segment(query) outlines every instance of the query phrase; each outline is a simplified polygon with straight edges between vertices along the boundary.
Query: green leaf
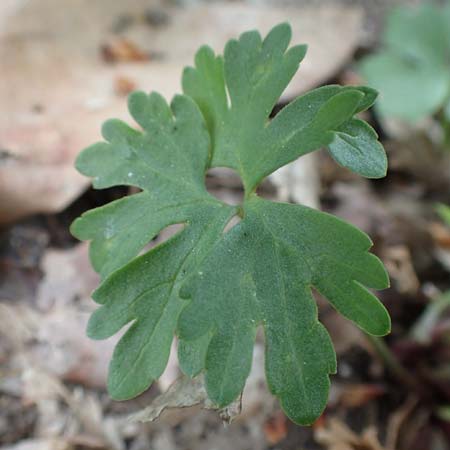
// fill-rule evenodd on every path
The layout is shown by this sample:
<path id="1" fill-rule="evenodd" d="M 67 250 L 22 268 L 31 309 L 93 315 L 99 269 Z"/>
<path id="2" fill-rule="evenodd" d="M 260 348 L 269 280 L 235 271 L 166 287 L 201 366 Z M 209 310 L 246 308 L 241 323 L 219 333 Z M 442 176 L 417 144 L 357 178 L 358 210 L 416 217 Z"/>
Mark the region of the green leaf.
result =
<path id="1" fill-rule="evenodd" d="M 121 400 L 131 398 L 143 392 L 165 369 L 179 313 L 184 305 L 178 295 L 178 289 L 187 274 L 194 270 L 208 248 L 221 237 L 223 228 L 230 217 L 230 209 L 219 205 L 204 211 L 198 210 L 200 220 L 186 226 L 184 230 L 166 242 L 136 259 L 110 276 L 93 295 L 93 299 L 102 305 L 92 316 L 88 325 L 88 335 L 95 339 L 105 339 L 115 334 L 128 323 L 133 323 L 116 347 L 110 366 L 108 389 L 114 399 Z"/>
<path id="2" fill-rule="evenodd" d="M 381 93 L 377 107 L 381 114 L 387 116 L 398 117 L 412 122 L 417 121 L 434 113 L 440 108 L 449 90 L 450 80 L 448 69 L 428 65 L 400 58 L 396 55 L 386 51 L 378 55 L 370 56 L 363 61 L 361 69 L 364 76 L 370 84 L 378 89 Z"/>
<path id="3" fill-rule="evenodd" d="M 177 294 L 179 284 L 187 271 L 193 270 L 206 249 L 220 238 L 224 227 L 234 213 L 234 209 L 218 202 L 207 193 L 203 180 L 209 157 L 209 138 L 198 108 L 188 97 L 176 96 L 170 108 L 162 97 L 154 93 L 150 95 L 138 92 L 131 95 L 129 101 L 130 112 L 145 131 L 139 132 L 116 120 L 108 121 L 103 128 L 103 136 L 110 142 L 96 144 L 81 153 L 77 161 L 77 167 L 81 172 L 94 177 L 94 186 L 101 188 L 122 184 L 136 185 L 145 191 L 138 194 L 121 199 L 86 213 L 72 224 L 72 233 L 79 238 L 92 240 L 90 251 L 93 267 L 105 277 L 111 274 L 93 295 L 94 300 L 103 305 L 92 315 L 88 328 L 89 337 L 103 339 L 113 335 L 128 323 L 132 325 L 117 345 L 111 362 L 108 387 L 113 399 L 125 399 L 135 396 L 147 388 L 153 380 L 160 376 L 166 365 L 178 315 L 183 305 Z M 175 223 L 185 223 L 185 229 L 171 240 L 126 264 L 166 226 Z"/>
<path id="4" fill-rule="evenodd" d="M 383 40 L 386 45 L 401 54 L 406 54 L 425 63 L 432 64 L 441 64 L 448 56 L 448 40 L 447 42 L 448 31 L 450 27 L 443 9 L 435 5 L 429 4 L 424 4 L 414 8 L 408 7 L 398 7 L 393 10 L 387 19 L 386 29 Z"/>
<path id="5" fill-rule="evenodd" d="M 288 49 L 291 29 L 285 23 L 274 28 L 263 41 L 257 32 L 246 33 L 226 46 L 224 58 L 217 56 L 206 46 L 198 51 L 194 68 L 185 69 L 182 86 L 187 95 L 175 96 L 170 106 L 157 94 L 133 93 L 128 108 L 142 130 L 136 130 L 117 120 L 108 121 L 103 128 L 104 141 L 87 148 L 78 156 L 77 169 L 91 177 L 96 188 L 124 185 L 136 186 L 142 191 L 83 214 L 70 228 L 76 237 L 91 241 L 90 254 L 93 266 L 102 276 L 102 283 L 92 296 L 99 306 L 89 320 L 88 335 L 95 339 L 105 339 L 129 326 L 113 352 L 107 387 L 112 397 L 119 400 L 135 397 L 163 373 L 175 333 L 179 336 L 178 355 L 182 371 L 193 378 L 204 371 L 208 396 L 219 407 L 224 407 L 240 395 L 251 368 L 253 346 L 258 326 L 263 326 L 266 338 L 266 369 L 269 388 L 278 396 L 286 413 L 297 423 L 312 423 L 326 405 L 330 374 L 336 371 L 336 359 L 329 336 L 317 317 L 317 307 L 311 293 L 312 288 L 325 295 L 337 310 L 369 333 L 383 335 L 389 331 L 389 318 L 383 306 L 365 287 L 381 289 L 388 285 L 387 275 L 379 260 L 369 252 L 370 239 L 355 228 L 331 216 L 297 205 L 279 204 L 259 199 L 253 192 L 266 175 L 302 155 L 326 146 L 339 163 L 367 177 L 381 177 L 386 171 L 386 157 L 373 129 L 353 116 L 371 106 L 378 94 L 372 88 L 325 86 L 300 96 L 269 121 L 271 110 L 295 72 L 305 52 L 304 45 Z M 245 202 L 237 208 L 229 206 L 212 197 L 205 188 L 205 174 L 210 167 L 225 165 L 238 171 L 245 186 Z M 145 251 L 145 247 L 167 226 L 182 223 L 182 229 L 170 239 Z M 227 224 L 237 214 L 242 220 L 228 231 Z"/>
<path id="6" fill-rule="evenodd" d="M 178 347 L 178 359 L 182 372 L 191 377 L 194 377 L 202 371 L 205 365 L 206 354 L 211 338 L 210 332 L 194 340 L 189 341 L 180 340 Z"/>
<path id="7" fill-rule="evenodd" d="M 444 222 L 449 226 L 450 226 L 450 208 L 448 205 L 442 204 L 437 204 L 436 206 L 436 210 L 439 215 Z"/>
<path id="8" fill-rule="evenodd" d="M 333 140 L 335 131 L 355 114 L 369 107 L 376 99 L 376 92 L 372 89 L 356 86 L 352 87 L 328 86 L 317 89 L 300 97 L 286 107 L 269 123 L 268 118 L 279 97 L 295 73 L 306 52 L 306 46 L 297 46 L 287 49 L 291 35 L 290 27 L 286 24 L 277 25 L 263 41 L 257 31 L 245 33 L 237 40 L 230 41 L 226 46 L 224 58 L 216 57 L 210 48 L 202 47 L 196 55 L 196 65 L 185 70 L 183 76 L 183 91 L 197 102 L 207 121 L 214 145 L 212 166 L 225 166 L 236 170 L 241 176 L 246 192 L 252 192 L 263 178 L 282 166 L 304 154 L 326 145 Z"/>
<path id="9" fill-rule="evenodd" d="M 366 122 L 356 119 L 352 119 L 343 125 L 335 134 L 334 140 L 328 145 L 328 149 L 335 160 L 341 165 L 368 178 L 380 178 L 385 176 L 387 171 L 387 160 L 385 152 L 381 144 L 379 143 L 377 134 Z"/>
<path id="10" fill-rule="evenodd" d="M 279 397 L 286 413 L 297 423 L 311 423 L 325 407 L 329 383 L 328 374 L 335 372 L 335 357 L 328 334 L 317 318 L 317 308 L 311 294 L 312 287 L 326 296 L 336 309 L 369 333 L 382 336 L 390 331 L 390 319 L 384 307 L 364 286 L 379 288 L 388 287 L 388 278 L 382 264 L 375 256 L 367 252 L 372 243 L 362 232 L 330 215 L 297 205 L 277 204 L 254 197 L 245 204 L 246 216 L 216 246 L 215 251 L 204 260 L 199 269 L 182 287 L 181 295 L 192 299 L 191 303 L 181 312 L 178 335 L 185 340 L 195 340 L 212 333 L 206 356 L 205 366 L 207 391 L 212 400 L 222 407 L 234 400 L 242 390 L 250 368 L 251 356 L 256 329 L 260 325 L 264 326 L 266 341 L 266 371 L 271 391 Z"/>
<path id="11" fill-rule="evenodd" d="M 444 107 L 444 116 L 446 121 L 450 123 L 450 99 L 449 99 Z"/>
<path id="12" fill-rule="evenodd" d="M 379 90 L 381 94 L 377 107 L 382 115 L 397 117 L 413 122 L 417 121 L 435 113 L 442 107 L 444 101 L 450 93 L 450 68 L 449 64 L 450 50 L 450 7 L 443 9 L 437 6 L 429 5 L 423 5 L 417 8 L 403 7 L 398 7 L 389 15 L 383 40 L 384 46 L 381 51 L 377 54 L 366 57 L 361 64 L 361 72 L 370 84 Z"/>
<path id="13" fill-rule="evenodd" d="M 209 159 L 210 141 L 203 119 L 195 103 L 186 96 L 175 96 L 170 109 L 160 94 L 136 92 L 129 97 L 129 111 L 145 132 L 140 132 L 117 120 L 110 120 L 103 126 L 103 135 L 108 142 L 97 143 L 83 151 L 77 159 L 77 169 L 83 174 L 94 177 L 93 183 L 95 188 L 104 188 L 117 185 L 131 185 L 143 189 L 142 193 L 115 201 L 107 205 L 87 212 L 73 223 L 71 231 L 79 239 L 92 240 L 91 255 L 93 267 L 105 277 L 129 261 L 167 225 L 183 222 L 190 217 L 196 216 L 199 205 L 218 203 L 207 192 L 203 180 Z"/>

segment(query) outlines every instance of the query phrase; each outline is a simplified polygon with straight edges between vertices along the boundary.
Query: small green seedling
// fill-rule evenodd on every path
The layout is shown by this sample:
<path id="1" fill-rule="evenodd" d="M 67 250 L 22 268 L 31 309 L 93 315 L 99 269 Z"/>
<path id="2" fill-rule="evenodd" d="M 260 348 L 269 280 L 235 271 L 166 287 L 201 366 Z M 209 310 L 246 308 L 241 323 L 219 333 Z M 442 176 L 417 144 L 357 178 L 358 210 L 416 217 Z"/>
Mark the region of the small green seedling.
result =
<path id="1" fill-rule="evenodd" d="M 185 69 L 182 80 L 184 95 L 176 95 L 169 106 L 158 93 L 134 92 L 129 99 L 129 111 L 143 130 L 131 128 L 119 120 L 106 121 L 102 131 L 106 142 L 97 143 L 80 153 L 76 164 L 79 171 L 92 178 L 95 189 L 121 185 L 137 186 L 143 191 L 82 214 L 72 225 L 72 233 L 81 240 L 91 240 L 90 257 L 103 282 L 92 297 L 100 306 L 89 320 L 88 335 L 95 339 L 108 338 L 129 324 L 129 328 L 116 346 L 110 366 L 108 389 L 114 400 L 130 399 L 144 391 L 165 369 L 174 335 L 179 338 L 178 355 L 182 372 L 193 377 L 203 372 L 208 396 L 219 408 L 227 406 L 241 394 L 250 370 L 257 327 L 262 327 L 265 334 L 267 383 L 289 417 L 298 424 L 310 424 L 322 413 L 328 399 L 329 375 L 336 372 L 336 356 L 327 331 L 318 320 L 317 307 L 311 292 L 312 287 L 325 296 L 339 312 L 369 333 L 382 336 L 390 331 L 390 318 L 384 307 L 366 287 L 380 289 L 388 287 L 388 276 L 380 260 L 368 251 L 372 244 L 369 238 L 356 228 L 328 214 L 299 205 L 276 203 L 261 198 L 254 192 L 264 178 L 282 166 L 307 153 L 325 146 L 339 164 L 368 178 L 384 177 L 387 166 L 386 155 L 372 127 L 354 116 L 372 105 L 377 93 L 368 87 L 324 86 L 300 96 L 269 121 L 271 111 L 307 52 L 304 45 L 288 48 L 291 36 L 290 26 L 284 23 L 273 28 L 263 41 L 257 31 L 246 32 L 226 45 L 223 58 L 206 46 L 199 49 L 194 66 Z M 246 194 L 242 204 L 236 207 L 221 202 L 205 190 L 206 170 L 219 165 L 236 170 L 241 177 Z M 172 224 L 184 224 L 181 232 L 140 256 L 139 252 L 163 229 Z M 224 228 L 235 215 L 241 221 L 229 230 Z"/>
<path id="2" fill-rule="evenodd" d="M 450 2 L 444 7 L 427 4 L 414 8 L 402 6 L 394 9 L 388 17 L 382 41 L 382 47 L 378 54 L 369 56 L 362 61 L 361 70 L 368 82 L 380 91 L 380 98 L 376 106 L 382 116 L 399 118 L 413 123 L 438 113 L 442 116 L 443 125 L 450 124 Z"/>

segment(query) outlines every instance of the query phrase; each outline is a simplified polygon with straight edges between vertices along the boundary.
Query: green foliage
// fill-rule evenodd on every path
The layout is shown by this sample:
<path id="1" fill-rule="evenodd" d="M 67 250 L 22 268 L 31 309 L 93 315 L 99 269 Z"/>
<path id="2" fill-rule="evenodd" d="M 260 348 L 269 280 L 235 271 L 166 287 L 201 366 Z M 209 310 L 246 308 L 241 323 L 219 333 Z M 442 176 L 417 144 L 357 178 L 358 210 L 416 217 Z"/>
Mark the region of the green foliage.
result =
<path id="1" fill-rule="evenodd" d="M 257 327 L 263 327 L 266 340 L 266 371 L 270 390 L 279 397 L 286 413 L 297 423 L 307 424 L 315 420 L 326 406 L 330 374 L 336 371 L 335 355 L 328 333 L 318 320 L 312 287 L 324 295 L 340 313 L 371 334 L 384 335 L 390 331 L 390 319 L 384 307 L 366 287 L 381 289 L 388 286 L 388 278 L 382 263 L 370 253 L 371 239 L 352 226 L 332 216 L 298 205 L 275 203 L 260 199 L 254 192 L 261 180 L 273 171 L 304 154 L 326 146 L 338 163 L 367 177 L 382 177 L 386 171 L 386 155 L 371 127 L 353 116 L 373 104 L 377 92 L 365 87 L 324 86 L 299 97 L 269 121 L 270 113 L 306 53 L 304 45 L 287 49 L 291 34 L 287 23 L 275 27 L 263 41 L 255 30 L 227 43 L 223 57 L 215 55 L 209 47 L 202 47 L 197 53 L 195 67 L 185 69 L 183 76 L 184 95 L 176 95 L 170 106 L 157 94 L 134 93 L 130 96 L 129 110 L 143 131 L 138 131 L 117 120 L 107 122 L 102 130 L 106 142 L 97 143 L 80 153 L 76 168 L 92 178 L 96 189 L 125 184 L 139 187 L 143 191 L 85 213 L 72 224 L 73 235 L 91 242 L 90 252 L 93 266 L 102 275 L 102 283 L 92 296 L 100 306 L 89 320 L 88 333 L 93 339 L 105 339 L 131 323 L 116 348 L 111 362 L 108 385 L 111 396 L 119 400 L 134 397 L 146 389 L 165 369 L 173 336 L 179 336 L 178 354 L 182 370 L 191 377 L 204 371 L 208 395 L 218 407 L 224 407 L 240 395 L 251 367 L 252 353 Z M 245 186 L 245 201 L 238 207 L 229 206 L 212 197 L 205 188 L 205 173 L 209 167 L 225 166 L 237 170 Z M 169 240 L 138 256 L 147 244 L 166 226 L 179 223 L 184 228 Z M 224 227 L 237 214 L 242 220 L 227 232 Z"/>
<path id="2" fill-rule="evenodd" d="M 449 226 L 450 226 L 450 207 L 444 204 L 439 204 L 437 205 L 436 206 L 436 210 L 439 215 L 444 222 Z"/>
<path id="3" fill-rule="evenodd" d="M 448 2 L 444 8 L 427 4 L 416 8 L 398 7 L 389 15 L 382 41 L 382 48 L 378 54 L 364 58 L 360 69 L 368 82 L 379 90 L 381 94 L 377 106 L 382 115 L 400 118 L 414 122 L 442 110 L 448 110 L 450 98 L 450 5 Z"/>

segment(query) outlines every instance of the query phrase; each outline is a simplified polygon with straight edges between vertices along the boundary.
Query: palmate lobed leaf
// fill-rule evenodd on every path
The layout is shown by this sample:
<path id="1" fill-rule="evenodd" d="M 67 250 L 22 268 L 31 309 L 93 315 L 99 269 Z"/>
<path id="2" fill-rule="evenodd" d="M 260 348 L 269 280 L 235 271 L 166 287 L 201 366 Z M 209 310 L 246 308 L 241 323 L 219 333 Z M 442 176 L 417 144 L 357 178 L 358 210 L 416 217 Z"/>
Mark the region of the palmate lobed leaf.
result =
<path id="1" fill-rule="evenodd" d="M 94 178 L 93 182 L 94 188 L 104 188 L 116 185 L 131 185 L 143 189 L 142 193 L 113 202 L 105 206 L 89 211 L 73 223 L 72 231 L 79 239 L 92 240 L 91 255 L 94 268 L 104 276 L 109 274 L 129 261 L 162 229 L 171 224 L 183 222 L 194 214 L 198 205 L 218 203 L 206 190 L 203 179 L 209 160 L 209 137 L 200 113 L 194 102 L 185 96 L 175 96 L 171 109 L 159 94 L 153 93 L 149 95 L 139 92 L 130 95 L 129 106 L 131 115 L 144 128 L 142 133 L 117 120 L 111 120 L 105 123 L 102 132 L 107 142 L 97 143 L 83 151 L 78 157 L 76 165 L 79 171 Z"/>
<path id="2" fill-rule="evenodd" d="M 304 56 L 305 46 L 289 48 L 290 28 L 285 23 L 274 28 L 263 41 L 257 32 L 249 32 L 227 44 L 223 59 L 204 46 L 197 52 L 195 68 L 187 68 L 182 79 L 185 95 L 176 96 L 170 106 L 157 94 L 133 93 L 129 101 L 130 112 L 143 131 L 138 131 L 117 120 L 106 122 L 103 132 L 106 142 L 95 144 L 81 153 L 76 164 L 81 172 L 92 177 L 96 188 L 125 184 L 139 187 L 143 191 L 88 212 L 75 221 L 71 231 L 80 239 L 91 240 L 90 254 L 94 267 L 104 279 L 92 298 L 101 305 L 92 315 L 87 332 L 93 339 L 104 339 L 130 325 L 116 347 L 110 366 L 108 389 L 114 399 L 125 399 L 138 395 L 160 376 L 166 365 L 174 334 L 179 336 L 178 354 L 181 368 L 189 377 L 205 371 L 208 396 L 220 407 L 226 406 L 241 393 L 250 369 L 257 326 L 263 326 L 266 339 L 266 369 L 269 388 L 278 396 L 286 413 L 297 423 L 311 423 L 326 406 L 330 374 L 336 371 L 335 355 L 328 333 L 319 322 L 311 288 L 323 293 L 339 312 L 368 332 L 380 336 L 390 331 L 389 316 L 380 302 L 363 286 L 380 289 L 388 286 L 388 278 L 380 261 L 368 251 L 372 243 L 361 231 L 329 215 L 299 205 L 279 204 L 259 199 L 253 191 L 266 175 L 302 155 L 325 145 L 338 163 L 369 178 L 386 174 L 386 156 L 372 128 L 353 116 L 373 104 L 377 92 L 365 87 L 326 86 L 309 92 L 288 105 L 269 122 L 269 114 Z M 240 207 L 227 206 L 210 195 L 204 186 L 207 169 L 221 164 L 239 172 L 245 188 L 245 201 Z M 164 228 L 179 222 L 184 228 L 169 240 L 138 256 L 145 246 Z M 242 218 L 239 224 L 225 232 L 225 226 L 236 213 Z"/>
<path id="3" fill-rule="evenodd" d="M 144 391 L 156 379 L 161 375 L 166 366 L 179 314 L 185 303 L 178 297 L 178 290 L 186 276 L 194 270 L 203 256 L 215 242 L 221 238 L 223 228 L 230 218 L 230 208 L 216 205 L 203 210 L 199 207 L 196 212 L 197 217 L 185 229 L 163 244 L 137 258 L 129 264 L 113 273 L 93 295 L 93 299 L 102 305 L 92 316 L 88 325 L 88 335 L 96 340 L 110 337 L 128 323 L 134 322 L 122 338 L 116 348 L 111 362 L 108 388 L 114 398 L 120 400 L 131 398 Z"/>
<path id="4" fill-rule="evenodd" d="M 305 154 L 324 146 L 330 146 L 337 139 L 336 131 L 357 113 L 369 108 L 376 99 L 376 91 L 366 87 L 344 87 L 333 85 L 316 89 L 298 98 L 282 110 L 271 122 L 267 120 L 278 99 L 297 69 L 306 52 L 306 46 L 295 46 L 286 51 L 292 31 L 285 23 L 273 28 L 263 42 L 258 32 L 246 32 L 237 40 L 232 40 L 226 45 L 224 57 L 216 56 L 209 47 L 202 47 L 196 55 L 196 67 L 185 69 L 182 81 L 184 92 L 195 100 L 205 116 L 213 141 L 214 148 L 212 165 L 230 167 L 239 172 L 246 190 L 253 191 L 263 178 L 282 166 Z M 386 175 L 387 163 L 384 151 L 375 151 L 377 164 L 373 165 L 360 158 L 359 164 L 353 165 L 350 157 L 346 159 L 348 169 L 359 173 L 362 167 L 365 177 L 380 178 Z M 335 158 L 339 150 L 331 153 Z M 374 131 L 372 141 L 377 141 Z M 358 150 L 354 148 L 353 153 L 358 155 Z"/>
<path id="5" fill-rule="evenodd" d="M 450 2 L 444 7 L 430 4 L 426 4 L 413 8 L 404 6 L 395 8 L 387 18 L 386 28 L 383 37 L 383 46 L 379 53 L 364 58 L 360 67 L 362 73 L 369 83 L 380 91 L 380 99 L 377 103 L 377 107 L 381 114 L 399 118 L 414 122 L 431 115 L 443 108 L 450 93 Z"/>
<path id="6" fill-rule="evenodd" d="M 193 299 L 181 313 L 178 330 L 181 339 L 194 340 L 206 335 L 210 339 L 205 358 L 206 386 L 211 399 L 220 406 L 225 406 L 235 399 L 242 390 L 250 369 L 251 357 L 257 326 L 263 325 L 266 339 L 266 374 L 271 391 L 279 397 L 286 413 L 297 423 L 310 423 L 320 414 L 326 402 L 329 382 L 327 374 L 335 372 L 336 362 L 329 336 L 317 318 L 317 308 L 311 294 L 311 286 L 324 294 L 337 310 L 365 330 L 375 335 L 384 335 L 390 327 L 389 315 L 376 298 L 362 286 L 385 288 L 389 281 L 381 261 L 367 251 L 372 242 L 362 232 L 332 216 L 303 206 L 269 202 L 253 196 L 245 204 L 246 214 L 242 221 L 224 236 L 200 266 L 198 271 L 182 287 L 181 296 Z"/>

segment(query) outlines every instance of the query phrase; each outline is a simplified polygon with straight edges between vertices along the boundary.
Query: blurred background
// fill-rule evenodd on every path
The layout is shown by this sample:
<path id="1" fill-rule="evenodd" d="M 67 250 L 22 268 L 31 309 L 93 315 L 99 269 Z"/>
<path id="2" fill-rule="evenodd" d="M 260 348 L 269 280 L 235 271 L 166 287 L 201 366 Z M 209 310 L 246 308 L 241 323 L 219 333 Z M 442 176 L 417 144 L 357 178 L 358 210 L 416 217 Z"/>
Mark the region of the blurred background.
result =
<path id="1" fill-rule="evenodd" d="M 248 450 L 443 450 L 450 449 L 450 209 L 450 110 L 450 5 L 444 2 L 378 0 L 306 1 L 95 0 L 0 0 L 0 448 L 6 450 Z M 79 150 L 100 139 L 100 123 L 113 116 L 129 120 L 126 109 L 126 96 L 135 89 L 160 91 L 167 98 L 180 91 L 181 68 L 192 63 L 195 50 L 205 42 L 221 53 L 226 40 L 254 27 L 264 34 L 275 24 L 287 20 L 293 25 L 293 43 L 308 43 L 308 55 L 281 99 L 278 109 L 306 90 L 330 83 L 368 84 L 381 90 L 379 103 L 364 116 L 377 131 L 390 157 L 388 177 L 377 181 L 363 179 L 337 166 L 323 151 L 304 157 L 272 175 L 263 185 L 260 193 L 269 198 L 306 204 L 332 213 L 365 230 L 374 240 L 374 251 L 386 263 L 393 286 L 379 295 L 393 317 L 393 332 L 384 339 L 370 339 L 320 299 L 320 316 L 332 336 L 338 356 L 338 374 L 332 378 L 331 396 L 325 414 L 310 428 L 295 426 L 285 417 L 265 386 L 262 340 L 256 344 L 252 371 L 244 392 L 241 413 L 229 424 L 216 412 L 203 409 L 201 404 L 190 408 L 167 408 L 156 421 L 143 423 L 129 418 L 130 414 L 155 418 L 165 407 L 189 404 L 187 390 L 163 394 L 180 375 L 174 355 L 161 379 L 137 399 L 114 403 L 106 392 L 107 366 L 117 338 L 92 342 L 85 335 L 86 321 L 95 307 L 89 296 L 99 281 L 89 264 L 87 246 L 71 237 L 67 227 L 81 212 L 131 193 L 126 186 L 97 191 L 72 167 Z M 241 183 L 231 171 L 216 169 L 207 175 L 208 190 L 229 203 L 241 199 Z M 166 230 L 157 239 L 166 239 Z"/>

